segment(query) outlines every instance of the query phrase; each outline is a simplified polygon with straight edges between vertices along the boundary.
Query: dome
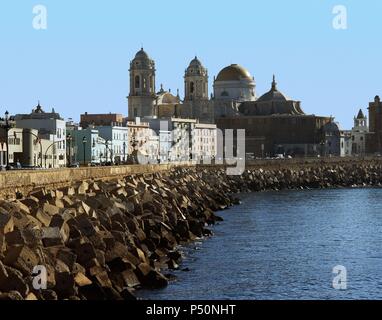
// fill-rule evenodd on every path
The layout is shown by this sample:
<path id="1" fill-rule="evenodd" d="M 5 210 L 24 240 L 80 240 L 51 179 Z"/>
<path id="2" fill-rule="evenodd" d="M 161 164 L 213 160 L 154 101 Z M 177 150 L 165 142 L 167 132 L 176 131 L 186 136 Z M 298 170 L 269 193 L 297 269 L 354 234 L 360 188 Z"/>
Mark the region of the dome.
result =
<path id="1" fill-rule="evenodd" d="M 203 67 L 202 64 L 199 59 L 195 56 L 195 58 L 190 62 L 189 67 L 195 67 L 195 68 L 199 67 Z"/>
<path id="2" fill-rule="evenodd" d="M 258 99 L 257 98 L 257 102 L 278 101 L 285 101 L 289 100 L 286 96 L 277 89 L 277 84 L 275 80 L 275 76 L 273 76 L 273 79 L 272 86 L 271 90 L 263 95 Z"/>
<path id="3" fill-rule="evenodd" d="M 204 67 L 199 59 L 195 56 L 195 57 L 190 63 L 185 72 L 186 76 L 195 76 L 193 75 L 202 76 L 207 76 L 207 69 L 205 68 Z"/>
<path id="4" fill-rule="evenodd" d="M 339 123 L 335 122 L 331 120 L 331 121 L 325 124 L 324 127 L 325 132 L 337 132 L 341 130 Z"/>
<path id="5" fill-rule="evenodd" d="M 135 58 L 135 59 L 146 60 L 150 60 L 149 56 L 148 55 L 144 50 L 142 47 L 141 50 L 136 53 Z"/>
<path id="6" fill-rule="evenodd" d="M 216 79 L 216 81 L 238 81 L 244 79 L 250 80 L 252 81 L 253 79 L 250 74 L 248 70 L 237 64 L 233 64 L 221 70 L 218 75 Z"/>

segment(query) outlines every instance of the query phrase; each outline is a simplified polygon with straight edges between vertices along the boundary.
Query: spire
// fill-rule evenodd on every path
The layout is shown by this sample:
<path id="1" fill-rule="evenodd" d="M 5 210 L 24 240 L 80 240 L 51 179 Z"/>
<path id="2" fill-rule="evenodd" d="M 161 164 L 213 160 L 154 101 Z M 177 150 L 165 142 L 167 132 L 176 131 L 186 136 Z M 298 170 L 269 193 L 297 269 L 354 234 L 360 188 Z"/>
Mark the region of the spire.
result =
<path id="1" fill-rule="evenodd" d="M 365 117 L 363 113 L 362 109 L 360 109 L 358 115 L 357 114 L 357 119 L 361 119 L 365 118 Z"/>
<path id="2" fill-rule="evenodd" d="M 275 75 L 273 75 L 272 88 L 273 91 L 276 91 L 277 89 L 277 84 L 275 79 Z"/>
<path id="3" fill-rule="evenodd" d="M 179 89 L 177 89 L 177 98 L 180 98 Z"/>

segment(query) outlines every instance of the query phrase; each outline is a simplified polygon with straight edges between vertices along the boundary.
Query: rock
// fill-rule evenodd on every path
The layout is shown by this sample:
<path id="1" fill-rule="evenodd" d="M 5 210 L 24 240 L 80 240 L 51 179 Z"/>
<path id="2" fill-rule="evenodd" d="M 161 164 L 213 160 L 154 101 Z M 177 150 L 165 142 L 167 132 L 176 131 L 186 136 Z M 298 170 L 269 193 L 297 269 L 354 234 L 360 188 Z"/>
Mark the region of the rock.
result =
<path id="1" fill-rule="evenodd" d="M 5 237 L 4 235 L 0 233 L 0 260 L 1 262 L 1 258 L 3 253 L 6 249 Z"/>
<path id="2" fill-rule="evenodd" d="M 60 208 L 54 205 L 48 203 L 44 203 L 43 208 L 44 209 L 42 209 L 44 213 L 50 216 L 53 216 L 60 213 Z"/>
<path id="3" fill-rule="evenodd" d="M 142 264 L 138 265 L 136 273 L 139 280 L 143 286 L 150 288 L 162 288 L 168 285 L 168 280 L 161 274 L 152 268 L 151 267 L 151 266 L 146 263 L 140 263 Z"/>
<path id="4" fill-rule="evenodd" d="M 127 286 L 132 288 L 140 285 L 140 281 L 139 281 L 137 276 L 136 275 L 133 270 L 126 270 L 121 273 L 123 278 L 126 285 Z"/>
<path id="5" fill-rule="evenodd" d="M 89 217 L 83 213 L 75 218 L 75 220 L 77 223 L 78 228 L 83 235 L 87 236 L 91 236 L 96 234 L 97 232 L 95 228 L 91 222 Z"/>
<path id="6" fill-rule="evenodd" d="M 28 290 L 29 292 L 29 288 L 26 282 L 24 281 L 23 276 L 20 271 L 10 267 L 4 266 L 0 260 L 0 292 L 8 292 L 15 291 L 19 292 L 22 296 L 26 297 Z"/>
<path id="7" fill-rule="evenodd" d="M 47 247 L 58 246 L 63 245 L 63 236 L 62 236 L 60 228 L 56 227 L 43 227 L 42 230 L 42 241 L 44 246 Z"/>
<path id="8" fill-rule="evenodd" d="M 6 255 L 4 261 L 5 264 L 13 267 L 22 272 L 24 276 L 30 276 L 34 267 L 39 265 L 39 258 L 31 249 L 26 246 L 12 246 L 7 249 Z"/>
<path id="9" fill-rule="evenodd" d="M 57 272 L 55 276 L 56 280 L 55 292 L 57 293 L 60 299 L 67 298 L 76 295 L 77 293 L 74 276 L 71 273 L 67 272 Z"/>
<path id="10" fill-rule="evenodd" d="M 31 292 L 26 296 L 25 300 L 31 301 L 38 300 L 37 296 L 32 292 Z"/>
<path id="11" fill-rule="evenodd" d="M 92 259 L 96 259 L 97 257 L 95 250 L 92 244 L 90 243 L 84 243 L 75 248 L 75 249 L 77 256 L 77 260 L 81 265 L 86 266 L 90 263 Z"/>
<path id="12" fill-rule="evenodd" d="M 3 293 L 0 292 L 0 301 L 13 300 L 24 300 L 20 293 L 16 291 L 11 291 L 13 292 Z"/>
<path id="13" fill-rule="evenodd" d="M 63 248 L 57 252 L 56 258 L 59 259 L 65 263 L 68 267 L 70 271 L 73 271 L 75 263 L 76 263 L 77 255 L 75 254 L 71 251 L 67 249 Z"/>
<path id="14" fill-rule="evenodd" d="M 84 273 L 80 272 L 76 274 L 74 279 L 77 286 L 81 287 L 91 285 L 92 283 L 92 281 L 88 278 L 86 277 Z"/>
<path id="15" fill-rule="evenodd" d="M 84 181 L 78 186 L 77 191 L 77 193 L 80 194 L 86 194 L 86 192 L 87 192 L 89 188 L 89 184 L 85 181 Z"/>
<path id="16" fill-rule="evenodd" d="M 52 301 L 58 300 L 58 298 L 57 293 L 53 290 L 41 290 L 40 294 L 40 298 L 43 300 Z"/>
<path id="17" fill-rule="evenodd" d="M 120 294 L 123 299 L 126 300 L 134 301 L 138 299 L 134 296 L 133 292 L 135 291 L 133 291 L 129 288 L 125 288 Z"/>
<path id="18" fill-rule="evenodd" d="M 49 227 L 54 228 L 58 228 L 63 242 L 65 243 L 69 238 L 70 233 L 70 229 L 68 224 L 67 223 L 63 218 L 63 217 L 59 215 L 54 215 L 56 216 L 53 216 L 50 224 Z"/>
<path id="19" fill-rule="evenodd" d="M 26 243 L 21 231 L 18 229 L 11 232 L 8 232 L 5 236 L 5 241 L 7 246 L 18 245 L 25 245 Z"/>
<path id="20" fill-rule="evenodd" d="M 9 214 L 0 212 L 0 234 L 6 235 L 8 232 L 12 232 L 14 229 L 14 222 L 13 217 Z"/>
<path id="21" fill-rule="evenodd" d="M 43 226 L 48 227 L 50 224 L 52 218 L 49 214 L 45 213 L 42 209 L 38 209 L 36 213 L 36 218 L 41 222 Z"/>

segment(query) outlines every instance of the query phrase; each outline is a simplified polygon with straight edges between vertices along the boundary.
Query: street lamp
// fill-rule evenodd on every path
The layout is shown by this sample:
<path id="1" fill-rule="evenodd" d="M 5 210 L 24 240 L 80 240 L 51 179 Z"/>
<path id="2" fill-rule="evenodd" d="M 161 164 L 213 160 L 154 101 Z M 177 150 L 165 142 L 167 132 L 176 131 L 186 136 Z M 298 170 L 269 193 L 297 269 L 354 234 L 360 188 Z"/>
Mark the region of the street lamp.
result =
<path id="1" fill-rule="evenodd" d="M 8 134 L 9 128 L 10 130 L 9 121 L 9 113 L 7 110 L 5 113 L 5 128 L 4 126 L 6 133 L 6 167 L 8 170 L 9 164 L 9 143 L 8 138 L 9 140 Z"/>
<path id="2" fill-rule="evenodd" d="M 124 140 L 123 145 L 123 162 L 126 163 L 126 143 Z"/>
<path id="3" fill-rule="evenodd" d="M 6 133 L 6 168 L 9 169 L 9 143 L 8 138 L 9 140 L 8 134 L 9 130 L 11 127 L 9 123 L 9 113 L 7 110 L 5 113 L 5 124 L 4 128 Z"/>
<path id="4" fill-rule="evenodd" d="M 326 154 L 325 150 L 324 149 L 325 144 L 326 146 L 326 142 L 323 140 L 322 139 L 320 143 L 321 147 L 321 156 L 325 156 Z"/>
<path id="5" fill-rule="evenodd" d="M 86 161 L 85 157 L 86 155 L 86 148 L 85 150 L 87 141 L 86 137 L 83 137 L 82 141 L 83 145 L 83 163 L 85 167 Z"/>
<path id="6" fill-rule="evenodd" d="M 69 167 L 71 166 L 72 156 L 71 150 L 72 148 L 72 142 L 73 138 L 70 133 L 69 135 L 68 133 L 67 138 L 67 144 L 69 147 L 69 159 L 68 163 L 69 161 L 68 165 Z"/>

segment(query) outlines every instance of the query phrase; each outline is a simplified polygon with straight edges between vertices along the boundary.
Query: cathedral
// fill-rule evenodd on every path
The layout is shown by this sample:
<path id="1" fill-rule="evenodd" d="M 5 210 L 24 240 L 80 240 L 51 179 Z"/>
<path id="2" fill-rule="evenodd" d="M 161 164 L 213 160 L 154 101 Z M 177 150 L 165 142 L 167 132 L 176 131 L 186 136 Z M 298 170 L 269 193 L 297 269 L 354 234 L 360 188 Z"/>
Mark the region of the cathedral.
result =
<path id="1" fill-rule="evenodd" d="M 165 91 L 162 86 L 157 93 L 155 85 L 155 63 L 142 48 L 130 63 L 130 93 L 128 97 L 128 116 L 131 120 L 137 117 L 147 118 L 187 118 L 196 119 L 201 123 L 215 123 L 219 129 L 246 129 L 246 152 L 255 157 L 270 156 L 281 153 L 295 156 L 302 155 L 317 155 L 325 137 L 323 127 L 334 119 L 330 117 L 323 117 L 305 114 L 301 107 L 301 102 L 289 98 L 279 90 L 274 75 L 270 90 L 259 97 L 256 96 L 256 85 L 255 78 L 243 67 L 237 64 L 232 64 L 222 69 L 213 80 L 213 92 L 209 97 L 209 78 L 208 71 L 196 56 L 184 71 L 184 95 L 183 100 L 177 91 L 176 96 L 170 91 Z"/>
<path id="2" fill-rule="evenodd" d="M 170 117 L 193 118 L 206 123 L 215 123 L 216 118 L 228 116 L 240 116 L 240 106 L 245 102 L 252 102 L 256 101 L 255 89 L 255 80 L 246 69 L 237 64 L 233 64 L 222 69 L 214 81 L 213 85 L 214 93 L 209 97 L 209 80 L 208 71 L 197 57 L 193 59 L 185 70 L 184 79 L 184 96 L 182 100 L 179 95 L 179 89 L 176 95 L 164 90 L 162 84 L 159 92 L 156 91 L 155 78 L 156 72 L 155 63 L 142 48 L 135 56 L 130 65 L 130 93 L 128 97 L 128 103 L 129 107 L 128 114 L 129 119 L 133 119 L 137 117 Z"/>

